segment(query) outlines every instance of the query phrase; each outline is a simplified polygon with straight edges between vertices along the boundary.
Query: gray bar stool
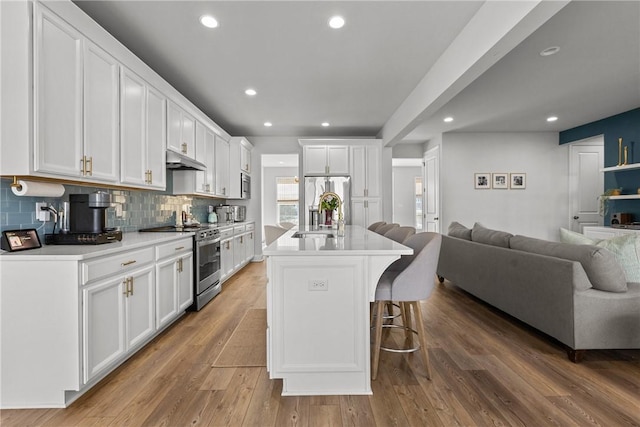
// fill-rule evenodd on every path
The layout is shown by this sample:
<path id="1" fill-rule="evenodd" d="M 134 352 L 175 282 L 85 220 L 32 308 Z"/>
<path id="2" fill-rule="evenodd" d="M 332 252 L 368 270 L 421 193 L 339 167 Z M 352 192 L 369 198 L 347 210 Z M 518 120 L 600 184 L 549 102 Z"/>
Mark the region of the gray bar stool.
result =
<path id="1" fill-rule="evenodd" d="M 372 224 L 368 227 L 368 230 L 373 231 L 374 231 L 379 227 L 386 224 L 386 222 L 384 221 L 380 221 Z"/>
<path id="2" fill-rule="evenodd" d="M 372 371 L 372 379 L 377 379 L 380 351 L 403 352 L 414 352 L 420 349 L 425 363 L 427 378 L 431 377 L 423 320 L 419 305 L 419 301 L 427 299 L 435 286 L 435 278 L 442 238 L 439 233 L 421 232 L 410 236 L 401 243 L 414 249 L 414 255 L 403 256 L 388 267 L 379 280 L 376 290 L 374 306 L 375 313 L 374 340 Z M 405 329 L 409 348 L 396 349 L 381 346 L 382 327 L 399 327 Z M 386 305 L 393 302 L 401 303 L 403 314 L 404 325 L 383 325 L 383 310 Z M 417 334 L 419 341 L 419 346 L 413 347 L 412 334 Z M 415 319 L 415 330 L 412 326 L 412 312 Z"/>
<path id="3" fill-rule="evenodd" d="M 391 229 L 391 230 L 384 234 L 384 236 L 399 243 L 401 243 L 407 238 L 411 235 L 415 234 L 415 228 L 408 226 L 400 226 Z"/>
<path id="4" fill-rule="evenodd" d="M 399 224 L 395 223 L 391 224 L 386 224 L 376 228 L 375 232 L 381 235 L 383 235 L 392 229 L 396 227 L 399 227 Z"/>

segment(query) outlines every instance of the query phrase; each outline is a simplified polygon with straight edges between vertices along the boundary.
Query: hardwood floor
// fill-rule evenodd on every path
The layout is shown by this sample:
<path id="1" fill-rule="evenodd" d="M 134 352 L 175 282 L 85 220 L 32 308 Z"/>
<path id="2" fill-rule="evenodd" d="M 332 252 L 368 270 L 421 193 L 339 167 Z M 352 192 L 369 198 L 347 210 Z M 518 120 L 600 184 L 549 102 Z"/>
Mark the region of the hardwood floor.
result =
<path id="1" fill-rule="evenodd" d="M 189 313 L 67 409 L 5 410 L 0 415 L 1 426 L 385 426 L 476 426 L 492 425 L 515 426 L 640 426 L 640 350 L 587 352 L 582 363 L 574 364 L 568 361 L 564 348 L 558 343 L 466 294 L 449 283 L 438 285 L 432 297 L 422 304 L 431 365 L 432 381 L 427 380 L 420 357 L 382 352 L 378 377 L 373 383 L 373 396 L 281 397 L 281 381 L 269 379 L 265 368 L 217 368 L 212 365 L 244 314 L 251 308 L 265 308 L 265 263 L 252 263 L 224 285 L 223 292 L 199 313 Z M 397 340 L 393 334 L 386 339 Z"/>

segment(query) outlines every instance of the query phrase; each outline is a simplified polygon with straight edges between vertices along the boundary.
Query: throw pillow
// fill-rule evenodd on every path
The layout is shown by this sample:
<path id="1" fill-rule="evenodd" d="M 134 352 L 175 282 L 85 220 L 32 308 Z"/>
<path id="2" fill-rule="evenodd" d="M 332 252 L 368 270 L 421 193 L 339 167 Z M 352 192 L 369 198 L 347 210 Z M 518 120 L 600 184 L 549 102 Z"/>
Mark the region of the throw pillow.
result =
<path id="1" fill-rule="evenodd" d="M 513 235 L 507 232 L 489 229 L 484 227 L 478 223 L 475 223 L 472 230 L 471 236 L 471 240 L 476 242 L 481 243 L 507 248 L 509 248 L 509 242 Z"/>
<path id="2" fill-rule="evenodd" d="M 624 271 L 613 255 L 609 250 L 593 245 L 579 245 L 554 242 L 523 236 L 514 236 L 510 242 L 512 249 L 565 259 L 580 262 L 594 288 L 604 291 L 615 292 L 627 292 L 627 283 Z"/>
<path id="3" fill-rule="evenodd" d="M 640 282 L 640 236 L 633 234 L 626 234 L 603 240 L 590 238 L 581 234 L 562 228 L 560 229 L 561 241 L 565 243 L 582 244 L 591 244 L 609 250 L 614 256 L 623 269 L 627 282 Z"/>
<path id="4" fill-rule="evenodd" d="M 471 240 L 472 230 L 459 223 L 454 221 L 450 225 L 448 229 L 448 236 L 459 238 L 467 240 Z"/>

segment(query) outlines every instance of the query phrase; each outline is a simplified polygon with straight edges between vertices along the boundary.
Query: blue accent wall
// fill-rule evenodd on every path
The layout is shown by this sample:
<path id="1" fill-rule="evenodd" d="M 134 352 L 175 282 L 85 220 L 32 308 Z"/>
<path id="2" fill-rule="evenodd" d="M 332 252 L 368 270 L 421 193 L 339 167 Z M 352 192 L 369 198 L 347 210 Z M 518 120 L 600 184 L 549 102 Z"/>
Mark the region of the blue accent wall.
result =
<path id="1" fill-rule="evenodd" d="M 640 107 L 626 112 L 590 123 L 560 132 L 559 137 L 560 144 L 569 143 L 599 135 L 604 135 L 604 167 L 617 166 L 619 157 L 618 139 L 623 138 L 622 147 L 628 146 L 628 163 L 640 163 Z M 637 170 L 606 172 L 604 178 L 604 189 L 622 188 L 622 194 L 636 194 L 640 186 L 640 169 Z M 609 201 L 609 209 L 604 221 L 605 225 L 610 223 L 610 214 L 614 212 L 623 212 L 632 213 L 635 221 L 640 223 L 640 199 L 636 200 L 615 200 Z"/>
<path id="2" fill-rule="evenodd" d="M 17 196 L 13 193 L 10 186 L 12 180 L 4 178 L 0 180 L 0 231 L 7 230 L 35 228 L 43 242 L 45 233 L 50 234 L 53 229 L 53 221 L 41 222 L 36 219 L 35 202 L 45 202 L 58 209 L 62 206 L 62 202 L 69 200 L 69 194 L 87 194 L 98 190 L 110 193 L 112 201 L 111 207 L 107 211 L 107 227 L 119 227 L 124 232 L 135 231 L 139 229 L 157 225 L 176 224 L 176 212 L 181 212 L 185 206 L 191 206 L 191 212 L 198 221 L 204 223 L 207 219 L 207 209 L 209 205 L 216 206 L 225 202 L 225 200 L 212 198 L 173 195 L 165 191 L 156 191 L 121 189 L 110 189 L 64 184 L 65 192 L 61 198 L 31 197 Z M 172 173 L 168 171 L 167 176 L 167 189 L 173 189 Z"/>

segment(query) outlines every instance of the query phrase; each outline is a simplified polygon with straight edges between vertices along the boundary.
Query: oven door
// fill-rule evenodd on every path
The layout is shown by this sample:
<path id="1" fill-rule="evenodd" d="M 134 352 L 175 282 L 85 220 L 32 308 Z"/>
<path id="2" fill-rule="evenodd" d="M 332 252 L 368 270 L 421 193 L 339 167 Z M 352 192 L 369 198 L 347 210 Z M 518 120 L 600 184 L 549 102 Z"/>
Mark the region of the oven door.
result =
<path id="1" fill-rule="evenodd" d="M 241 188 L 242 192 L 241 197 L 244 199 L 250 199 L 251 197 L 251 179 L 249 175 L 242 173 L 241 174 Z"/>
<path id="2" fill-rule="evenodd" d="M 221 274 L 220 267 L 221 267 L 220 254 L 220 239 L 215 239 L 204 240 L 196 242 L 196 294 L 200 294 L 212 286 L 219 282 Z"/>

